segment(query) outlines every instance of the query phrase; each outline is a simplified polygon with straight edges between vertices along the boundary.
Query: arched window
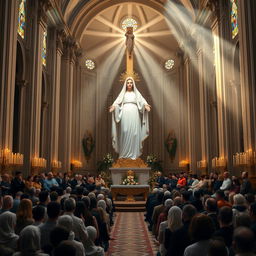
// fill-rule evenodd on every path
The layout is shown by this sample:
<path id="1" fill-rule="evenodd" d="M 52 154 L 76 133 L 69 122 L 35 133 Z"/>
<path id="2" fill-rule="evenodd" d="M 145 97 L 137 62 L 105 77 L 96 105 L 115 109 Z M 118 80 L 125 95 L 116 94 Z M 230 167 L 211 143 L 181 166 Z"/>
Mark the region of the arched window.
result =
<path id="1" fill-rule="evenodd" d="M 25 32 L 26 18 L 25 8 L 26 0 L 21 0 L 19 7 L 18 24 L 18 34 L 24 39 Z"/>
<path id="2" fill-rule="evenodd" d="M 232 39 L 234 39 L 237 35 L 239 31 L 238 26 L 238 9 L 237 0 L 230 0 L 231 6 L 231 23 L 232 35 Z"/>
<path id="3" fill-rule="evenodd" d="M 42 55 L 42 63 L 45 67 L 46 66 L 46 62 L 47 50 L 47 31 L 45 31 L 43 35 L 43 40 Z"/>

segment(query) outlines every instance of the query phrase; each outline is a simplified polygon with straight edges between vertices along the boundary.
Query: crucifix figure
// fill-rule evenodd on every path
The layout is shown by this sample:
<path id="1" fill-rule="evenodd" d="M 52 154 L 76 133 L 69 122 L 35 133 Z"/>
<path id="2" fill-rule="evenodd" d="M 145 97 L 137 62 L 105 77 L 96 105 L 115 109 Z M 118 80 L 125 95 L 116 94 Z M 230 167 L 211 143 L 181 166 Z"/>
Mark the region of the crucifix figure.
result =
<path id="1" fill-rule="evenodd" d="M 134 37 L 133 31 L 133 27 L 127 27 L 127 31 L 125 35 L 126 37 L 126 58 L 127 68 L 126 73 L 132 75 L 134 71 L 133 68 L 133 57 L 134 41 L 135 35 Z"/>
<path id="2" fill-rule="evenodd" d="M 133 32 L 133 27 L 127 27 L 127 31 L 125 35 L 126 37 L 126 43 L 127 51 L 130 59 L 132 56 L 134 45 L 134 37 L 135 39 Z"/>

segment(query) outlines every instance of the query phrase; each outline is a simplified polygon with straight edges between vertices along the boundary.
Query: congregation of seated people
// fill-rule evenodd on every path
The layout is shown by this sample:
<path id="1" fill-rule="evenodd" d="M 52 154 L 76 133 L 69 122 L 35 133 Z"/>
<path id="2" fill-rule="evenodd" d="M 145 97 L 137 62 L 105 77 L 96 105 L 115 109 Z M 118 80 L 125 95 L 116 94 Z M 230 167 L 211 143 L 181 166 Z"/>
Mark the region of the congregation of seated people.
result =
<path id="1" fill-rule="evenodd" d="M 59 173 L 55 175 L 51 172 L 28 177 L 25 181 L 21 172 L 16 172 L 15 177 L 11 177 L 9 174 L 2 174 L 0 185 L 0 256 L 7 256 L 11 255 L 18 256 L 33 256 L 31 255 L 44 256 L 48 255 L 57 256 L 88 256 L 103 256 L 108 251 L 110 236 L 110 227 L 113 223 L 113 209 L 112 198 L 109 189 L 105 187 L 105 182 L 100 175 L 96 177 L 89 175 L 84 176 L 77 174 L 72 177 L 68 174 Z"/>
<path id="2" fill-rule="evenodd" d="M 155 182 L 155 187 L 147 198 L 145 220 L 149 223 L 148 228 L 152 233 L 159 248 L 157 256 L 197 256 L 243 256 L 256 255 L 256 245 L 255 241 L 256 231 L 256 205 L 255 194 L 247 172 L 242 172 L 241 177 L 230 176 L 230 172 L 226 171 L 222 174 L 214 173 L 199 176 L 185 173 L 176 174 L 172 173 L 165 177 L 160 171 Z"/>

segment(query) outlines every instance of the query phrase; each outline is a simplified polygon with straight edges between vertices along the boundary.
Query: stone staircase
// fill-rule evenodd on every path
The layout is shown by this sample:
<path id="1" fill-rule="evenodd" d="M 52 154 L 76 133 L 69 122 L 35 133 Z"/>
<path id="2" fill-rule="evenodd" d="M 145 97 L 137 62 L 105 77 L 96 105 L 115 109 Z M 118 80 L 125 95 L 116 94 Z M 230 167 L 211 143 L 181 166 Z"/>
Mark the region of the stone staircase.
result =
<path id="1" fill-rule="evenodd" d="M 146 210 L 145 207 L 146 201 L 116 201 L 118 200 L 114 201 L 115 211 L 120 212 L 144 212 Z"/>

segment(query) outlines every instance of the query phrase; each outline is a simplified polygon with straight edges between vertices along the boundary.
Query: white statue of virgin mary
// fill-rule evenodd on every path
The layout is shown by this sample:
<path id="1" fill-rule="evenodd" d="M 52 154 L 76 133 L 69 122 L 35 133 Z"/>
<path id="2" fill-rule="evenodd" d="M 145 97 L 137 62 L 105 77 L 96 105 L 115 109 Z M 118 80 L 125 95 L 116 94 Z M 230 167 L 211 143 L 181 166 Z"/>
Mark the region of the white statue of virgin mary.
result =
<path id="1" fill-rule="evenodd" d="M 148 114 L 150 107 L 147 102 L 143 97 L 136 87 L 135 83 L 132 77 L 128 77 L 125 82 L 121 91 L 117 98 L 114 102 L 109 111 L 112 112 L 112 144 L 115 150 L 119 154 L 119 158 L 123 158 L 136 159 L 142 154 L 142 142 L 149 136 Z"/>

